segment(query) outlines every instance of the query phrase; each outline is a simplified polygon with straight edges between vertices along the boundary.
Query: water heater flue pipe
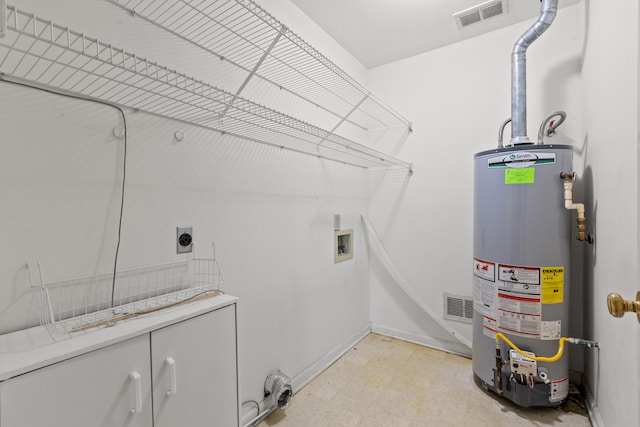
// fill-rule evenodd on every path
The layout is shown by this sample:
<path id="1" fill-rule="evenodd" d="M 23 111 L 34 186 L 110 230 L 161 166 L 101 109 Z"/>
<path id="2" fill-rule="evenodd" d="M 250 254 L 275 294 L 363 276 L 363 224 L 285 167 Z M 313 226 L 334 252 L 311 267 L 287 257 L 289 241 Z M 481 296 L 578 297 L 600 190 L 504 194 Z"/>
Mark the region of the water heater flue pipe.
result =
<path id="1" fill-rule="evenodd" d="M 515 44 L 512 53 L 512 106 L 511 110 L 512 114 L 512 132 L 511 145 L 527 144 L 532 143 L 527 136 L 526 101 L 526 52 L 528 47 L 544 33 L 551 24 L 556 16 L 558 0 L 542 0 L 541 11 L 537 21 L 521 36 Z"/>

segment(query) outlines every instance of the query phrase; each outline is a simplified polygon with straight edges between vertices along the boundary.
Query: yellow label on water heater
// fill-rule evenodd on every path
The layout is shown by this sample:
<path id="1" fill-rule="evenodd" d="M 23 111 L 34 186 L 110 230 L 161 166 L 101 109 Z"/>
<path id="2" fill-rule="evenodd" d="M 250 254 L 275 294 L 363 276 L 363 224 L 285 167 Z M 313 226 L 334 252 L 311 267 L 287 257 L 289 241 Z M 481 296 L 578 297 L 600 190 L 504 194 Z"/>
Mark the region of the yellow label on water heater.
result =
<path id="1" fill-rule="evenodd" d="M 541 294 L 542 304 L 558 304 L 563 303 L 564 281 L 564 266 L 558 266 L 556 267 L 545 267 L 541 268 Z"/>
<path id="2" fill-rule="evenodd" d="M 535 168 L 529 167 L 531 168 L 509 168 L 505 169 L 505 184 L 533 184 L 535 180 Z"/>

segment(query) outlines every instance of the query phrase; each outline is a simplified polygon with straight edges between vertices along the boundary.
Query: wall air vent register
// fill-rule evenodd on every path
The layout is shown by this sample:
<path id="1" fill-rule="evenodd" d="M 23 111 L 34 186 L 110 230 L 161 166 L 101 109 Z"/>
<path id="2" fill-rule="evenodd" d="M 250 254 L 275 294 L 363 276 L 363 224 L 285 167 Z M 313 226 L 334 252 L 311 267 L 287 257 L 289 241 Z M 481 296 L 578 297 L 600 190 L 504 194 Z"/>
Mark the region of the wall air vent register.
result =
<path id="1" fill-rule="evenodd" d="M 457 25 L 461 29 L 470 25 L 477 23 L 495 16 L 501 15 L 507 13 L 507 4 L 506 0 L 491 0 L 459 12 L 453 15 Z"/>

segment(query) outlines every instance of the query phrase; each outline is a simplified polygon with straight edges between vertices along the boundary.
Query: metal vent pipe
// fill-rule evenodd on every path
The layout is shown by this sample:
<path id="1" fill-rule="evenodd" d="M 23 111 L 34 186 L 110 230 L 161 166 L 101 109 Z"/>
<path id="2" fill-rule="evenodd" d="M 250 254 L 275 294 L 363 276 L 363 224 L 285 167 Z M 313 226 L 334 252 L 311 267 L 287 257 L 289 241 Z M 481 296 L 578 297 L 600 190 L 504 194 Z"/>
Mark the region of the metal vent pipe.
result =
<path id="1" fill-rule="evenodd" d="M 544 33 L 551 24 L 556 16 L 558 0 L 541 0 L 542 4 L 540 14 L 537 21 L 521 36 L 515 44 L 512 53 L 512 134 L 511 145 L 527 144 L 532 143 L 527 136 L 526 101 L 526 51 L 528 47 Z"/>

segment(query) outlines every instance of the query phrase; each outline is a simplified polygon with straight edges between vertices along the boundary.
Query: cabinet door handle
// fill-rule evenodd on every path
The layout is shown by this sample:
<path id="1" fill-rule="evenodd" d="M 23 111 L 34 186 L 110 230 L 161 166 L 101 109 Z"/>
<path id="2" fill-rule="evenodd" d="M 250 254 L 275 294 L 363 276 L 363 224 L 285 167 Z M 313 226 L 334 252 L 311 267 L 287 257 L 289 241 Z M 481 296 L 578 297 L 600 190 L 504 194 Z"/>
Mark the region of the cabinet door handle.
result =
<path id="1" fill-rule="evenodd" d="M 133 400 L 133 408 L 130 410 L 131 414 L 137 414 L 142 412 L 142 398 L 141 379 L 141 375 L 135 371 L 131 373 L 130 372 L 129 377 L 133 384 L 134 399 Z"/>
<path id="2" fill-rule="evenodd" d="M 175 360 L 171 357 L 165 358 L 165 363 L 167 364 L 169 373 L 170 387 L 166 394 L 168 396 L 173 396 L 177 394 L 177 386 L 176 375 Z"/>

